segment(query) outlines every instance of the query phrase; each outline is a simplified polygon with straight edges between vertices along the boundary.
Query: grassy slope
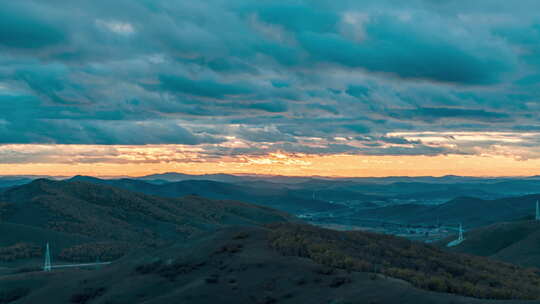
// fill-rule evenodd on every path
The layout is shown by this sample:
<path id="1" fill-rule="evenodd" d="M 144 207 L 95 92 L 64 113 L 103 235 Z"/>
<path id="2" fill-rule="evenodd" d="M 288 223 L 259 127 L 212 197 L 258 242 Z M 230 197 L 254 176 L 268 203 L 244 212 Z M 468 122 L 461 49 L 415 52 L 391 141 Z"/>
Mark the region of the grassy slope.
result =
<path id="1" fill-rule="evenodd" d="M 452 251 L 466 253 L 495 258 L 504 261 L 522 265 L 540 267 L 540 222 L 529 220 L 521 220 L 523 221 L 504 222 L 491 225 L 470 231 L 465 234 L 466 240 L 458 246 L 451 248 Z M 440 243 L 444 246 L 444 241 Z"/>
<path id="2" fill-rule="evenodd" d="M 117 252 L 123 248 L 146 246 L 153 246 L 193 237 L 200 233 L 217 229 L 230 225 L 258 225 L 271 222 L 290 220 L 288 215 L 272 209 L 234 201 L 213 200 L 192 196 L 175 199 L 159 198 L 103 185 L 81 182 L 63 182 L 44 180 L 38 180 L 29 184 L 8 190 L 0 196 L 0 201 L 4 202 L 0 211 L 1 218 L 4 223 L 1 227 L 12 236 L 2 237 L 1 245 L 7 246 L 17 242 L 30 242 L 42 244 L 49 240 L 55 249 L 65 249 L 73 243 L 83 244 L 90 242 L 99 242 L 112 248 L 106 250 Z M 77 255 L 81 255 L 86 248 L 79 247 Z M 92 254 L 100 256 L 99 251 Z M 95 260 L 95 255 L 88 259 Z"/>

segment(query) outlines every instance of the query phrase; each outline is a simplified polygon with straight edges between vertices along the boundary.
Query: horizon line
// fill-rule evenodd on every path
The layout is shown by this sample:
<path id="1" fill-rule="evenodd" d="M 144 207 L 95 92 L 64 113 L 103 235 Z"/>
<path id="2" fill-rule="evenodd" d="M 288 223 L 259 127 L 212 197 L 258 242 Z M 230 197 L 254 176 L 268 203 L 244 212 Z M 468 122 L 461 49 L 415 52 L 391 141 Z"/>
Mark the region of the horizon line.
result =
<path id="1" fill-rule="evenodd" d="M 274 177 L 297 178 L 315 178 L 338 179 L 373 179 L 396 178 L 440 178 L 449 177 L 490 179 L 501 178 L 529 178 L 540 177 L 540 173 L 533 175 L 457 175 L 453 174 L 437 175 L 398 175 L 376 176 L 347 176 L 325 175 L 294 175 L 272 174 L 244 173 L 204 173 L 200 174 L 169 171 L 164 172 L 141 175 L 90 175 L 84 174 L 62 175 L 34 174 L 0 174 L 0 177 L 26 177 L 45 178 L 49 177 L 54 178 L 71 178 L 79 176 L 102 178 L 142 178 L 156 175 L 175 174 L 191 176 L 204 176 L 219 175 L 236 176 L 240 177 L 244 176 L 249 177 Z"/>

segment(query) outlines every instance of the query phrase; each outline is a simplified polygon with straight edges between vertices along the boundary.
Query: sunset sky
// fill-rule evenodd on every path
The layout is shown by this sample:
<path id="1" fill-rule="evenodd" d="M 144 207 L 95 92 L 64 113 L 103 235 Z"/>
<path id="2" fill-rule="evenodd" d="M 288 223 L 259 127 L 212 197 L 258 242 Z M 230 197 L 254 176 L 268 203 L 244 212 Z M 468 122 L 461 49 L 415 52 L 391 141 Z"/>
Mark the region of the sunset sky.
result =
<path id="1" fill-rule="evenodd" d="M 3 2 L 0 11 L 0 175 L 34 174 L 61 175 L 141 175 L 171 171 L 197 174 L 212 173 L 347 176 L 417 176 L 422 175 L 519 176 L 540 174 L 540 2 L 536 0 L 507 1 L 497 0 L 454 1 L 324 0 L 287 1 L 251 0 L 108 0 L 28 0 Z"/>

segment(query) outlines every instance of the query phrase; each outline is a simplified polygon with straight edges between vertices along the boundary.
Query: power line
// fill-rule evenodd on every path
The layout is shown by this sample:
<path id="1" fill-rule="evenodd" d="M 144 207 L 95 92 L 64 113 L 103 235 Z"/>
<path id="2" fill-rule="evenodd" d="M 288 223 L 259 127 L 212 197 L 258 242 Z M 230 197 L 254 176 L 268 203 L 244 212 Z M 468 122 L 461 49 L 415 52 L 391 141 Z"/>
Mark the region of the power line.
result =
<path id="1" fill-rule="evenodd" d="M 58 268 L 79 267 L 85 267 L 92 266 L 107 265 L 113 263 L 111 262 L 100 262 L 99 257 L 97 259 L 95 263 L 70 264 L 52 265 L 51 260 L 50 247 L 48 242 L 47 241 L 46 247 L 45 258 L 44 262 L 43 271 L 48 272 L 49 272 L 54 268 Z"/>

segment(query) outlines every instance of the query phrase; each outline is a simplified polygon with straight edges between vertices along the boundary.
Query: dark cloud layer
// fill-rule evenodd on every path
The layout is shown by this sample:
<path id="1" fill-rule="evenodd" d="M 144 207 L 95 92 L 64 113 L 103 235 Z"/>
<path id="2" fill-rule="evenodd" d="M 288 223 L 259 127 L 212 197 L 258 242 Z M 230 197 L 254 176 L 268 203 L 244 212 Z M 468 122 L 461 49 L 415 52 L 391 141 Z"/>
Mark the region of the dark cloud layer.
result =
<path id="1" fill-rule="evenodd" d="M 224 0 L 192 1 L 144 0 L 92 1 L 29 0 L 2 2 L 0 12 L 0 143 L 37 143 L 126 145 L 167 144 L 203 145 L 209 155 L 238 153 L 257 154 L 279 150 L 308 153 L 417 154 L 475 153 L 476 149 L 458 142 L 450 148 L 387 134 L 403 132 L 519 132 L 540 129 L 537 113 L 540 108 L 540 26 L 535 13 L 540 7 L 537 1 L 522 1 L 519 6 L 503 1 L 381 1 L 270 1 Z M 244 142 L 242 150 L 221 144 L 235 140 Z M 496 142 L 477 143 L 479 148 L 488 148 Z"/>
<path id="2" fill-rule="evenodd" d="M 67 35 L 60 23 L 45 17 L 48 15 L 39 14 L 38 8 L 22 3 L 10 2 L 2 3 L 2 8 L 0 11 L 0 41 L 1 45 L 8 48 L 21 49 L 36 49 L 59 44 L 63 42 L 67 39 Z"/>

